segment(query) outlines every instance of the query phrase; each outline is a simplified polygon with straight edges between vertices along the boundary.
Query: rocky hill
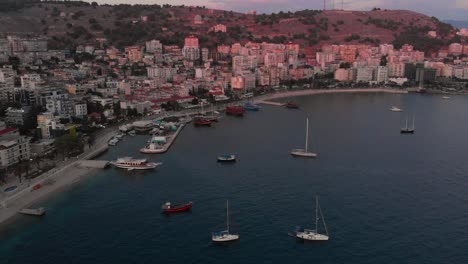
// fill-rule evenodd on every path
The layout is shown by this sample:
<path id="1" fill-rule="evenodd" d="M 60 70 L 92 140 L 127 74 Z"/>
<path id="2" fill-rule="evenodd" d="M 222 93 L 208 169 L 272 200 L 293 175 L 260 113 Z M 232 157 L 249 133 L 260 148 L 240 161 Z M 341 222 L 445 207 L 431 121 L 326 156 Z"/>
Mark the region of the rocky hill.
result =
<path id="1" fill-rule="evenodd" d="M 281 43 L 292 41 L 308 46 L 317 47 L 327 43 L 359 43 L 376 44 L 393 42 L 397 47 L 405 43 L 413 44 L 419 49 L 427 51 L 435 50 L 456 40 L 455 29 L 450 25 L 439 21 L 438 19 L 410 11 L 398 10 L 347 11 L 335 10 L 326 11 L 308 10 L 257 15 L 210 9 L 203 7 L 194 7 L 161 5 L 119 5 L 113 6 L 92 4 L 78 1 L 60 2 L 44 2 L 36 3 L 32 0 L 21 6 L 0 11 L 0 34 L 5 35 L 11 34 L 46 35 L 51 39 L 50 48 L 62 48 L 84 44 L 94 44 L 98 38 L 107 38 L 107 45 L 115 45 L 121 47 L 134 44 L 142 44 L 144 40 L 159 39 L 165 44 L 176 44 L 181 45 L 184 37 L 191 34 L 198 35 L 202 46 L 214 47 L 219 44 L 231 44 L 235 42 L 266 41 Z M 210 32 L 210 28 L 217 24 L 227 25 L 227 33 L 217 32 Z M 435 31 L 438 37 L 432 38 L 427 36 L 428 31 Z"/>

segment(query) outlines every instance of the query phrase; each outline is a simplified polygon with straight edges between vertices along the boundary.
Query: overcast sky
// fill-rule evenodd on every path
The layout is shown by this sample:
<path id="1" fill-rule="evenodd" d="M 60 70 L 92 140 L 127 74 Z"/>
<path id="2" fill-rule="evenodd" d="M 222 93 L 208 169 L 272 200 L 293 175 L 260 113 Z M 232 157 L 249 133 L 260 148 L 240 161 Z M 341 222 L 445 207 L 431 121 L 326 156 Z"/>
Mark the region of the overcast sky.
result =
<path id="1" fill-rule="evenodd" d="M 130 4 L 148 4 L 197 5 L 226 10 L 232 10 L 242 12 L 253 10 L 262 13 L 267 13 L 283 11 L 292 11 L 304 9 L 322 9 L 323 5 L 323 0 L 87 0 L 90 1 L 96 1 L 101 4 L 119 4 L 123 3 Z M 336 8 L 341 8 L 342 2 L 345 9 L 350 10 L 368 10 L 374 7 L 393 9 L 407 9 L 444 19 L 468 20 L 468 0 L 327 0 L 327 5 L 330 9 L 334 4 Z"/>

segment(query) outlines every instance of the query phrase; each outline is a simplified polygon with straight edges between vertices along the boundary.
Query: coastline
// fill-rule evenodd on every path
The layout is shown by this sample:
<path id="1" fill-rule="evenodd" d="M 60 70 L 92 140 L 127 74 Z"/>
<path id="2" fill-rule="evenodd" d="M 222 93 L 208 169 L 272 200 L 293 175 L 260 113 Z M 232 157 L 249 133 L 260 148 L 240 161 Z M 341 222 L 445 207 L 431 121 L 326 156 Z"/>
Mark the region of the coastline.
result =
<path id="1" fill-rule="evenodd" d="M 98 143 L 68 163 L 58 168 L 55 168 L 41 175 L 29 182 L 24 182 L 22 186 L 17 187 L 24 187 L 11 195 L 6 197 L 0 201 L 0 225 L 5 225 L 12 222 L 15 218 L 19 216 L 19 210 L 37 203 L 46 199 L 51 195 L 61 191 L 78 183 L 82 180 L 96 174 L 100 170 L 81 167 L 79 163 L 83 160 L 92 159 L 107 150 L 107 142 L 116 132 L 115 128 L 107 130 L 101 137 L 103 138 Z M 33 186 L 37 185 L 39 183 L 42 187 L 37 190 L 33 190 Z"/>
<path id="2" fill-rule="evenodd" d="M 107 149 L 107 141 L 116 133 L 117 129 L 113 128 L 99 136 L 99 143 L 93 146 L 74 160 L 67 164 L 57 169 L 47 172 L 33 180 L 27 187 L 0 201 L 0 226 L 3 228 L 8 224 L 13 222 L 19 215 L 18 211 L 26 207 L 39 203 L 52 195 L 62 191 L 97 173 L 100 169 L 91 169 L 78 166 L 82 160 L 92 159 L 100 154 Z M 265 101 L 289 97 L 306 96 L 321 94 L 340 93 L 382 93 L 405 94 L 409 92 L 405 91 L 382 88 L 367 88 L 362 89 L 344 89 L 322 90 L 310 90 L 282 91 L 253 97 L 259 104 Z M 162 115 L 159 117 L 166 116 L 182 116 L 187 114 L 175 112 L 168 115 Z M 42 188 L 38 190 L 32 191 L 32 187 L 37 184 L 41 184 Z M 158 116 L 154 116 L 150 118 L 158 118 Z"/>
<path id="3" fill-rule="evenodd" d="M 399 90 L 384 88 L 360 88 L 356 89 L 335 89 L 313 90 L 304 90 L 290 91 L 274 93 L 262 95 L 255 97 L 258 102 L 290 97 L 308 96 L 322 94 L 345 93 L 383 93 L 402 94 L 406 94 L 409 92 L 405 90 Z"/>

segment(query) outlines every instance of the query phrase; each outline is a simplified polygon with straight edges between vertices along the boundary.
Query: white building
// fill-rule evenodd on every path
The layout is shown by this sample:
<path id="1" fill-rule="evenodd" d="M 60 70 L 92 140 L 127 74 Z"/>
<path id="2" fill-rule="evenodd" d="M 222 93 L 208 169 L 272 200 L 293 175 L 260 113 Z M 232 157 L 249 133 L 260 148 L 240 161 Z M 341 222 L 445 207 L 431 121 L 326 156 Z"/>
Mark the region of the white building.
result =
<path id="1" fill-rule="evenodd" d="M 374 69 L 370 67 L 359 67 L 361 68 L 357 68 L 357 71 L 356 82 L 369 82 L 373 80 L 373 75 Z"/>
<path id="2" fill-rule="evenodd" d="M 87 115 L 88 113 L 87 108 L 87 104 L 85 103 L 79 103 L 75 104 L 75 116 L 79 117 L 83 117 Z"/>
<path id="3" fill-rule="evenodd" d="M 149 53 L 162 53 L 162 47 L 163 47 L 159 40 L 150 40 L 152 41 L 147 41 L 145 44 L 146 48 L 146 52 Z"/>
<path id="4" fill-rule="evenodd" d="M 29 160 L 30 156 L 29 138 L 20 135 L 16 129 L 8 128 L 0 130 L 0 167 L 8 167 L 23 160 Z"/>
<path id="5" fill-rule="evenodd" d="M 374 71 L 375 76 L 374 80 L 378 83 L 387 82 L 389 77 L 388 72 L 388 67 L 386 66 L 378 66 Z"/>
<path id="6" fill-rule="evenodd" d="M 26 74 L 20 77 L 21 81 L 21 87 L 27 89 L 35 89 L 37 84 L 41 81 L 41 78 L 39 74 Z"/>

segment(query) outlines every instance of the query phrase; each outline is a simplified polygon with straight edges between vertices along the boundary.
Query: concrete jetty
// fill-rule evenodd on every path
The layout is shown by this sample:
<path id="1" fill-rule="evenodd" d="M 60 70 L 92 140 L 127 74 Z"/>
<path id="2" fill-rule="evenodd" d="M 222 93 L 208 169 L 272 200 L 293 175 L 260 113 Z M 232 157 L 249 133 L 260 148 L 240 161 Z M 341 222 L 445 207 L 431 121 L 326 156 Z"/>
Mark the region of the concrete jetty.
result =
<path id="1" fill-rule="evenodd" d="M 84 160 L 80 161 L 78 166 L 86 168 L 90 168 L 103 169 L 109 166 L 110 165 L 109 161 L 103 160 Z"/>
<path id="2" fill-rule="evenodd" d="M 269 101 L 263 100 L 261 101 L 256 101 L 257 104 L 271 105 L 276 106 L 282 106 L 286 105 L 284 103 Z"/>
<path id="3" fill-rule="evenodd" d="M 182 130 L 185 126 L 186 125 L 185 123 L 181 123 L 179 127 L 174 134 L 169 137 L 169 139 L 160 150 L 157 151 L 159 152 L 149 153 L 147 154 L 161 154 L 167 152 L 168 150 L 174 142 L 177 137 Z"/>

